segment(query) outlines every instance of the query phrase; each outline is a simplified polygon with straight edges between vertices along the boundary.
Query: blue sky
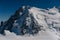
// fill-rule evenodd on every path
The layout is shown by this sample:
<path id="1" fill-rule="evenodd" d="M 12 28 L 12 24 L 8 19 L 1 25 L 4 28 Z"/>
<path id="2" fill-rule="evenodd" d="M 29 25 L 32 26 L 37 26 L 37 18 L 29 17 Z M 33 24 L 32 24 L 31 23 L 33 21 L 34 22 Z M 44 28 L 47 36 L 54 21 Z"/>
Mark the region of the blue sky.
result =
<path id="1" fill-rule="evenodd" d="M 16 10 L 20 7 L 24 5 L 28 5 L 37 7 L 42 8 L 50 8 L 56 6 L 56 7 L 60 7 L 60 0 L 0 0 L 0 21 L 3 21 L 8 19 L 11 15 L 15 13 Z"/>

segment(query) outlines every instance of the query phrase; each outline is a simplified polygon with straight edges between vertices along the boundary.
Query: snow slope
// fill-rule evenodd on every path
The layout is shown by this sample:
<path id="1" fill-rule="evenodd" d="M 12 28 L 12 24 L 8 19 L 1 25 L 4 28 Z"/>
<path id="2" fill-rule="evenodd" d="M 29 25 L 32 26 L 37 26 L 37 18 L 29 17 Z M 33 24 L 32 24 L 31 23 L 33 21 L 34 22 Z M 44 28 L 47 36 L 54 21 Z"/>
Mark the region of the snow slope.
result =
<path id="1" fill-rule="evenodd" d="M 40 33 L 34 36 L 30 35 L 31 36 L 24 35 L 26 36 L 18 36 L 13 33 L 11 33 L 8 31 L 6 31 L 6 36 L 4 36 L 0 35 L 0 40 L 58 40 L 60 38 L 58 36 L 53 33 L 49 31 L 45 31 L 45 32 L 42 31 L 38 32 Z"/>
<path id="2" fill-rule="evenodd" d="M 14 33 L 8 32 L 10 31 L 5 31 L 6 35 L 5 36 L 1 35 L 0 36 L 0 40 L 60 40 L 60 36 L 59 38 L 60 34 L 59 35 L 60 22 L 60 13 L 58 9 L 54 7 L 49 9 L 48 10 L 34 7 L 30 7 L 32 8 L 28 9 L 30 14 L 32 14 L 35 19 L 38 23 L 38 25 L 44 26 L 42 28 L 41 26 L 41 31 L 39 31 L 39 33 L 33 36 L 34 35 L 31 35 L 27 34 L 23 36 L 19 35 L 17 35 Z"/>

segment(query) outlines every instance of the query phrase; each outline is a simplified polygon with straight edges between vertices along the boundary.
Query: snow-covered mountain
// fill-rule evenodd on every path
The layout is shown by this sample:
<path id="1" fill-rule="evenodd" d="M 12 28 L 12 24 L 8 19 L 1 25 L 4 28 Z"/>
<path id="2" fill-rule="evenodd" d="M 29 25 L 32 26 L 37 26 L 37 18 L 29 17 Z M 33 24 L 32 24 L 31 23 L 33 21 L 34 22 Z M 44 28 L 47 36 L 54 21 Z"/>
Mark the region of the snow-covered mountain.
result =
<path id="1" fill-rule="evenodd" d="M 4 22 L 4 24 L 0 27 L 0 32 L 1 34 L 4 34 L 4 30 L 9 30 L 10 32 L 12 32 L 18 35 L 25 35 L 25 34 L 28 34 L 29 35 L 32 34 L 33 36 L 34 34 L 39 34 L 38 37 L 35 38 L 35 40 L 40 40 L 41 39 L 41 40 L 60 40 L 59 38 L 60 38 L 59 36 L 60 34 L 59 33 L 60 33 L 60 13 L 58 9 L 54 7 L 53 8 L 50 8 L 50 9 L 48 8 L 48 9 L 42 9 L 43 8 L 29 7 L 29 6 L 23 6 L 23 7 L 21 7 L 15 12 L 15 14 L 10 17 L 6 22 Z M 34 38 L 34 37 L 31 36 L 30 38 L 27 39 Z M 7 34 L 8 32 L 6 33 Z M 39 39 L 39 38 L 41 38 Z M 18 37 L 19 38 L 19 37 Z M 18 39 L 19 40 L 19 39 Z M 22 39 L 23 40 L 23 39 Z"/>
<path id="2" fill-rule="evenodd" d="M 4 34 L 4 30 L 8 30 L 17 34 L 18 35 L 30 34 L 34 34 L 38 33 L 39 29 L 40 31 L 40 26 L 34 17 L 32 13 L 29 12 L 30 7 L 26 6 L 22 6 L 24 7 L 21 7 L 16 11 L 14 15 L 13 15 L 5 22 L 1 28 L 1 34 Z"/>

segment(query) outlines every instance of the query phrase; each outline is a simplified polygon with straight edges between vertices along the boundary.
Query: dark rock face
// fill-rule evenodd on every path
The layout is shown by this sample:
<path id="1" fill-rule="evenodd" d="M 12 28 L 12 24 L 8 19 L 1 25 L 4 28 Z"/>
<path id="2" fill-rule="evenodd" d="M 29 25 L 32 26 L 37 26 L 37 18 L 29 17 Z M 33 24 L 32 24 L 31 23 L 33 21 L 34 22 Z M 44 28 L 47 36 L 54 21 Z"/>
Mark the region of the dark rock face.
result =
<path id="1" fill-rule="evenodd" d="M 8 31 L 13 32 L 17 34 L 18 35 L 31 34 L 33 35 L 38 33 L 40 29 L 40 27 L 37 22 L 34 18 L 32 14 L 30 14 L 28 9 L 31 7 L 25 6 L 24 7 L 20 7 L 15 13 L 15 14 L 10 17 L 3 25 L 0 29 L 0 33 L 3 34 L 4 34 L 4 30 L 10 30 Z"/>

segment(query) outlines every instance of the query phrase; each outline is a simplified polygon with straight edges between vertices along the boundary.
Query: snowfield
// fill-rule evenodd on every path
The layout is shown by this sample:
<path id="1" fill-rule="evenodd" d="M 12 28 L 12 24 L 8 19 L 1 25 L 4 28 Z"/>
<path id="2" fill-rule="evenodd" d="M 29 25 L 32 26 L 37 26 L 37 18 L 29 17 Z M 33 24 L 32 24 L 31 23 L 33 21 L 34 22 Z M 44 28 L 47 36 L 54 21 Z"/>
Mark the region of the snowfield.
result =
<path id="1" fill-rule="evenodd" d="M 36 20 L 37 20 L 38 24 L 43 26 L 41 29 L 43 30 L 39 31 L 39 33 L 35 35 L 31 35 L 27 34 L 23 36 L 19 35 L 17 35 L 14 33 L 8 32 L 10 31 L 5 30 L 6 35 L 5 36 L 1 35 L 0 36 L 0 40 L 60 40 L 60 30 L 59 32 L 60 24 L 60 14 L 59 9 L 55 8 L 55 7 L 48 9 L 48 10 L 34 7 L 33 7 L 29 9 L 29 13 L 33 15 Z M 56 29 L 52 27 L 57 27 L 57 29 Z"/>
<path id="2" fill-rule="evenodd" d="M 49 31 L 45 31 L 44 33 L 44 31 L 40 31 L 39 34 L 38 34 L 34 36 L 30 35 L 31 36 L 27 35 L 29 36 L 26 35 L 22 36 L 18 36 L 13 33 L 11 33 L 8 31 L 6 31 L 6 35 L 5 36 L 1 35 L 0 36 L 0 40 L 58 40 L 60 38 L 58 36 L 53 33 Z"/>

